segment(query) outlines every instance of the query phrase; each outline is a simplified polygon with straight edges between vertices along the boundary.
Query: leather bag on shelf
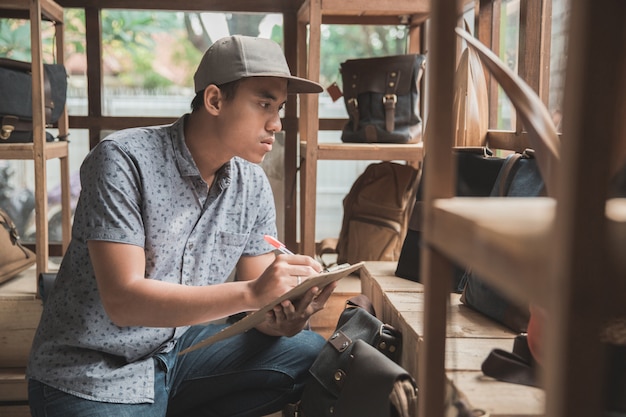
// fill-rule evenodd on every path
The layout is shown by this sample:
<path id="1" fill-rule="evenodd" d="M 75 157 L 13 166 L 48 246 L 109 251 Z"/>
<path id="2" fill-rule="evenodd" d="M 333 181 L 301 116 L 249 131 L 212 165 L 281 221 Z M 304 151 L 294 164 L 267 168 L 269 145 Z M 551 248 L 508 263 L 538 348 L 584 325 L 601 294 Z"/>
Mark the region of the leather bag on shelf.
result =
<path id="1" fill-rule="evenodd" d="M 340 317 L 335 331 L 330 337 L 310 369 L 312 377 L 305 387 L 299 406 L 300 415 L 307 417 L 359 417 L 367 415 L 409 417 L 416 408 L 417 400 L 417 390 L 415 380 L 407 371 L 397 364 L 401 351 L 401 332 L 375 318 L 369 299 L 361 294 L 350 299 Z"/>
<path id="2" fill-rule="evenodd" d="M 0 143 L 32 142 L 33 138 L 32 111 L 32 66 L 30 62 L 18 61 L 6 58 L 0 58 Z M 54 125 L 60 117 L 65 107 L 67 91 L 67 75 L 65 67 L 59 64 L 44 64 L 44 118 L 46 126 Z M 55 140 L 50 133 L 46 132 L 46 141 Z"/>
<path id="3" fill-rule="evenodd" d="M 493 156 L 492 152 L 486 147 L 459 147 L 454 149 L 457 171 L 456 195 L 466 197 L 486 197 L 490 195 L 499 172 L 504 162 L 504 158 Z M 396 276 L 417 282 L 421 282 L 420 274 L 421 256 L 420 252 L 422 239 L 421 224 L 423 215 L 422 210 L 423 177 L 417 187 L 416 200 L 409 221 L 405 238 L 402 245 L 395 273 Z M 451 290 L 455 292 L 462 292 L 463 288 L 461 281 L 465 272 L 465 268 L 457 267 L 454 272 L 451 284 Z M 425 157 L 424 164 L 429 163 Z"/>
<path id="4" fill-rule="evenodd" d="M 348 263 L 352 264 L 362 261 L 397 261 L 404 241 L 419 179 L 419 170 L 411 166 L 388 161 L 370 164 L 356 180 L 343 200 L 343 212 L 342 224 L 338 238 L 326 238 L 318 243 L 316 250 L 321 259 L 327 253 L 337 253 L 337 263 Z"/>
<path id="5" fill-rule="evenodd" d="M 465 48 L 461 56 L 455 74 L 453 111 L 455 119 L 455 141 L 456 147 L 454 151 L 457 174 L 456 195 L 474 197 L 489 196 L 496 178 L 504 160 L 499 157 L 494 157 L 491 151 L 485 146 L 488 127 L 488 93 L 484 71 L 478 55 L 469 48 Z M 401 250 L 395 274 L 400 277 L 420 282 L 420 263 L 423 180 L 421 180 L 417 191 L 415 204 L 409 221 L 407 233 Z M 465 271 L 463 267 L 456 266 L 452 280 L 452 291 L 462 292 L 461 280 Z M 425 136 L 431 135 L 427 126 Z"/>
<path id="6" fill-rule="evenodd" d="M 422 133 L 422 122 L 419 110 L 419 85 L 425 66 L 425 56 L 420 54 L 408 54 L 349 60 L 342 63 L 340 69 L 342 78 L 344 102 L 348 113 L 349 120 L 342 132 L 341 141 L 349 143 L 415 143 L 421 141 Z"/>
<path id="7" fill-rule="evenodd" d="M 467 268 L 463 277 L 464 285 L 460 301 L 473 309 L 519 333 L 526 332 L 530 316 L 529 307 L 514 302 L 503 295 L 473 272 L 471 267 Z M 537 162 L 530 153 L 513 153 L 506 158 L 492 189 L 491 197 L 536 197 L 545 195 L 545 186 Z"/>
<path id="8" fill-rule="evenodd" d="M 14 277 L 18 274 L 31 266 L 37 261 L 34 253 L 22 245 L 17 229 L 14 223 L 5 211 L 0 208 L 0 283 L 4 282 Z"/>

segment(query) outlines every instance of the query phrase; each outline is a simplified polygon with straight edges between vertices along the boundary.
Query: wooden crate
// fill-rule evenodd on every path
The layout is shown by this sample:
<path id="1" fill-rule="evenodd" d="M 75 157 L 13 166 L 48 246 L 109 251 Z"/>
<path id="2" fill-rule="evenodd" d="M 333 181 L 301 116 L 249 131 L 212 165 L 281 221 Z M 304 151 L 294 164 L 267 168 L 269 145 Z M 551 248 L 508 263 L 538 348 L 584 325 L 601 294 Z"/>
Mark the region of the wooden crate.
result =
<path id="1" fill-rule="evenodd" d="M 346 301 L 351 297 L 361 293 L 361 282 L 359 276 L 355 275 L 351 275 L 340 280 L 337 287 L 327 302 L 326 307 L 312 316 L 310 320 L 310 324 L 312 329 L 327 339 L 335 329 L 339 317 L 345 306 Z"/>
<path id="2" fill-rule="evenodd" d="M 0 285 L 0 368 L 13 368 L 26 366 L 33 338 L 42 313 L 42 301 L 36 297 L 36 289 L 35 268 L 32 267 L 11 280 Z"/>
<path id="3" fill-rule="evenodd" d="M 492 417 L 503 417 L 542 416 L 544 409 L 544 392 L 538 388 L 524 386 L 497 381 L 482 375 L 481 365 L 491 349 L 498 348 L 510 351 L 513 345 L 514 332 L 461 304 L 459 294 L 451 294 L 448 315 L 446 347 L 446 374 L 449 387 L 454 386 L 472 407 L 483 410 Z M 417 379 L 419 364 L 420 348 L 423 344 L 424 324 L 423 318 L 425 298 L 423 285 L 394 276 L 396 262 L 368 262 L 361 271 L 362 291 L 372 300 L 381 320 L 399 329 L 403 336 L 403 346 L 400 364 Z"/>

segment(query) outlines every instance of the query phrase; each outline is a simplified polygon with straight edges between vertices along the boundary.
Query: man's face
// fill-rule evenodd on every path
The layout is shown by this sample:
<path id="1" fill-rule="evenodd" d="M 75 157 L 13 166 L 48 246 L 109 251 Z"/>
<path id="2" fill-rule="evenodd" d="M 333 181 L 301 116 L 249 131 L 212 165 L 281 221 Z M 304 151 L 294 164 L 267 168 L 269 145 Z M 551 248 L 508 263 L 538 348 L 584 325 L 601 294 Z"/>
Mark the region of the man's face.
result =
<path id="1" fill-rule="evenodd" d="M 254 163 L 261 163 L 267 153 L 271 151 L 275 140 L 275 132 L 282 130 L 282 125 L 279 114 L 287 98 L 287 80 L 274 77 L 253 77 L 242 80 L 237 88 L 234 96 L 223 102 L 220 114 L 220 139 L 223 145 L 235 155 Z"/>

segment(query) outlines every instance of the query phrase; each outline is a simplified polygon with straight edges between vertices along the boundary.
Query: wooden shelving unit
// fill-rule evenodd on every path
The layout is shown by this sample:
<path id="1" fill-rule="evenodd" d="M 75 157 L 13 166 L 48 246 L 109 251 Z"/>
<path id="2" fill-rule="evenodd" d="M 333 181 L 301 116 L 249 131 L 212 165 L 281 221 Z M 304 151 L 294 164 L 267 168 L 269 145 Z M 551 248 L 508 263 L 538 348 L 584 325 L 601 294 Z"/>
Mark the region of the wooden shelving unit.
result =
<path id="1" fill-rule="evenodd" d="M 361 0 L 348 2 L 340 0 L 323 1 L 317 0 L 306 0 L 299 9 L 297 34 L 298 50 L 298 74 L 312 80 L 319 81 L 320 71 L 321 24 L 365 24 L 388 25 L 410 25 L 409 53 L 419 52 L 421 25 L 429 15 L 430 1 L 396 0 L 381 1 Z M 300 252 L 309 255 L 315 255 L 316 200 L 317 184 L 317 164 L 319 160 L 401 160 L 417 166 L 423 158 L 423 143 L 409 144 L 377 144 L 319 143 L 318 138 L 320 123 L 318 110 L 319 98 L 315 95 L 301 96 L 300 125 Z M 286 238 L 287 242 L 295 241 L 295 230 Z"/>
<path id="2" fill-rule="evenodd" d="M 52 21 L 55 26 L 55 37 L 56 63 L 64 64 L 63 10 L 54 0 L 10 0 L 0 4 L 0 17 L 22 18 L 30 20 L 32 63 L 32 90 L 34 138 L 32 143 L 14 144 L 0 143 L 0 159 L 34 160 L 35 177 L 36 249 L 37 264 L 36 273 L 45 272 L 49 269 L 47 182 L 47 160 L 59 159 L 61 173 L 63 236 L 62 249 L 63 253 L 69 244 L 71 229 L 71 220 L 68 145 L 66 141 L 48 143 L 45 138 L 44 99 L 42 36 L 42 20 Z M 59 135 L 64 138 L 68 131 L 68 121 L 67 112 L 65 109 L 58 123 Z"/>
<path id="3" fill-rule="evenodd" d="M 624 302 L 626 270 L 621 252 L 626 245 L 626 200 L 607 200 L 608 181 L 614 167 L 613 154 L 624 155 L 623 121 L 624 94 L 617 86 L 625 86 L 626 58 L 614 54 L 614 50 L 622 50 L 625 36 L 626 4 L 612 1 L 577 0 L 572 2 L 567 74 L 562 151 L 554 197 L 516 200 L 453 198 L 451 111 L 452 93 L 448 87 L 452 82 L 457 40 L 454 33 L 460 1 L 446 0 L 432 3 L 433 39 L 430 61 L 435 77 L 428 97 L 436 141 L 427 142 L 430 162 L 426 172 L 423 264 L 422 275 L 425 279 L 424 345 L 420 357 L 420 416 L 444 416 L 444 365 L 447 283 L 442 277 L 451 274 L 452 261 L 468 265 L 509 297 L 543 306 L 548 312 L 545 335 L 546 354 L 542 383 L 546 393 L 546 416 L 556 417 L 603 416 L 605 354 L 599 337 L 604 321 L 615 315 L 624 315 Z M 591 103 L 603 103 L 601 108 Z"/>

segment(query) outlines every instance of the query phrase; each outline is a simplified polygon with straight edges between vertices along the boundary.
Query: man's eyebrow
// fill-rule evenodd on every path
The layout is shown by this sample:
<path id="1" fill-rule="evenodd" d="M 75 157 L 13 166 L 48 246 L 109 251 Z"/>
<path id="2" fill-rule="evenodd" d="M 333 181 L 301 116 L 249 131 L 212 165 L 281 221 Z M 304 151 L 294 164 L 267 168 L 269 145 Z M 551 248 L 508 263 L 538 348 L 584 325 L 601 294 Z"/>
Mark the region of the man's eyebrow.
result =
<path id="1" fill-rule="evenodd" d="M 271 92 L 267 90 L 261 90 L 257 92 L 257 96 L 258 96 L 261 98 L 263 98 L 271 100 L 276 102 L 279 101 L 277 97 Z M 286 103 L 286 99 L 285 99 L 282 104 Z"/>

